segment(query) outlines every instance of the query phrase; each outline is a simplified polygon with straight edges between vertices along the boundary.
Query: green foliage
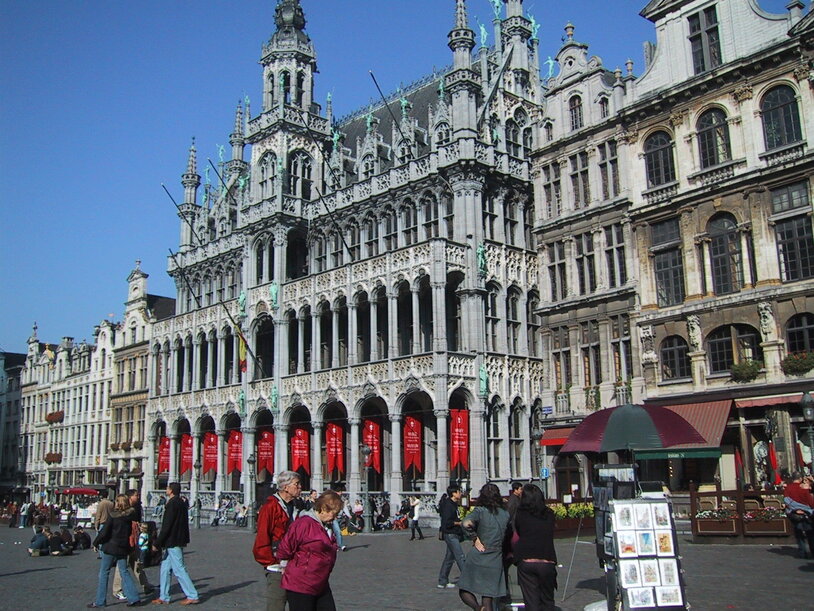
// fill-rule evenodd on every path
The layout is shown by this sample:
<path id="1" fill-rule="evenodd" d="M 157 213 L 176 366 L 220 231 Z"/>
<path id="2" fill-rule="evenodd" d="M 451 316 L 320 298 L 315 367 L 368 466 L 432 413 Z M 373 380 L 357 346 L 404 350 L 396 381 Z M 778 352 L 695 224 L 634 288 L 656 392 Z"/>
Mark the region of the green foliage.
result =
<path id="1" fill-rule="evenodd" d="M 733 364 L 731 368 L 731 378 L 733 382 L 744 383 L 750 382 L 757 378 L 763 366 L 762 362 L 748 359 L 741 362 Z"/>
<path id="2" fill-rule="evenodd" d="M 721 521 L 729 519 L 737 518 L 738 514 L 735 510 L 724 508 L 719 508 L 717 509 L 700 511 L 694 516 L 698 519 L 710 519 L 721 520 Z"/>
<path id="3" fill-rule="evenodd" d="M 567 517 L 572 518 L 578 518 L 593 517 L 594 513 L 594 508 L 592 503 L 574 503 L 567 507 Z"/>
<path id="4" fill-rule="evenodd" d="M 799 353 L 788 354 L 781 362 L 781 368 L 786 375 L 803 375 L 809 372 L 814 366 L 814 353 L 803 352 Z"/>

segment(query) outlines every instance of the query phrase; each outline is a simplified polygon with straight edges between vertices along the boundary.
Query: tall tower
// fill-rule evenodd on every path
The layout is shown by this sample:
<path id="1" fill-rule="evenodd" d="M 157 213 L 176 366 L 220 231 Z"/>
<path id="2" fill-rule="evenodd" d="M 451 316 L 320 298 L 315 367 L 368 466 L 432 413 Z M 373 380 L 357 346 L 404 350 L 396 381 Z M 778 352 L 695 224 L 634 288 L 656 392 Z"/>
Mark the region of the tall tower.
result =
<path id="1" fill-rule="evenodd" d="M 448 35 L 448 46 L 453 52 L 453 68 L 446 76 L 446 88 L 450 93 L 452 105 L 453 136 L 458 137 L 477 137 L 477 96 L 481 89 L 478 74 L 471 69 L 471 52 L 475 45 L 475 36 L 473 31 L 469 28 L 468 23 L 465 0 L 456 0 L 455 25 Z"/>
<path id="2" fill-rule="evenodd" d="M 187 167 L 186 171 L 182 176 L 182 184 L 184 188 L 184 202 L 179 206 L 178 215 L 181 221 L 179 247 L 181 251 L 187 250 L 193 246 L 193 230 L 192 228 L 195 218 L 200 207 L 196 202 L 197 190 L 200 185 L 200 175 L 197 174 L 197 158 L 194 137 L 189 150 Z"/>

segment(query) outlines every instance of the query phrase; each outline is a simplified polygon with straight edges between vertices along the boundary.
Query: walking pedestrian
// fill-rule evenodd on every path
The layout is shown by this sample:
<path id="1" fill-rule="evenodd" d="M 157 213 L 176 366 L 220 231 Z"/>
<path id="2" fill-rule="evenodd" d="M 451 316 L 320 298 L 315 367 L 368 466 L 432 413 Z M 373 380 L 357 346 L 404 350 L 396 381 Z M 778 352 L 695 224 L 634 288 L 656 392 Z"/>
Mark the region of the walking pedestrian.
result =
<path id="1" fill-rule="evenodd" d="M 465 559 L 461 546 L 461 541 L 463 537 L 463 533 L 457 511 L 462 494 L 460 487 L 456 485 L 449 485 L 446 493 L 439 502 L 439 511 L 441 522 L 439 532 L 446 545 L 445 555 L 439 572 L 437 588 L 456 588 L 455 584 L 449 581 L 449 574 L 453 564 L 457 564 L 459 571 L 463 571 Z"/>
<path id="2" fill-rule="evenodd" d="M 337 543 L 332 534 L 330 525 L 341 511 L 343 504 L 341 497 L 335 492 L 331 490 L 321 493 L 314 503 L 314 508 L 305 512 L 293 522 L 281 541 L 277 551 L 279 559 L 288 561 L 281 583 L 286 595 L 290 611 L 335 611 L 335 605 L 329 582 L 329 578 L 336 561 Z"/>
<path id="3" fill-rule="evenodd" d="M 421 504 L 420 499 L 416 496 L 410 496 L 410 522 L 411 536 L 410 540 L 414 540 L 416 531 L 417 530 L 419 535 L 418 539 L 423 541 L 424 537 L 419 524 L 419 521 L 421 509 Z"/>
<path id="4" fill-rule="evenodd" d="M 800 557 L 809 559 L 814 557 L 814 497 L 811 492 L 812 477 L 808 476 L 804 478 L 801 472 L 795 471 L 791 476 L 791 483 L 787 484 L 784 491 L 785 512 L 793 526 Z"/>
<path id="5" fill-rule="evenodd" d="M 518 578 L 526 609 L 530 611 L 555 611 L 554 597 L 557 574 L 557 561 L 554 543 L 554 527 L 555 517 L 553 512 L 545 503 L 544 496 L 540 488 L 532 484 L 527 484 L 522 487 L 522 494 L 514 522 L 514 526 L 517 538 L 513 546 L 513 556 L 517 564 Z"/>
<path id="6" fill-rule="evenodd" d="M 127 558 L 132 548 L 130 542 L 131 527 L 134 512 L 126 495 L 118 495 L 112 510 L 108 513 L 108 518 L 102 525 L 93 543 L 100 553 L 101 560 L 95 600 L 87 605 L 88 608 L 101 608 L 106 606 L 106 596 L 110 571 L 116 565 L 122 576 L 122 584 L 128 602 L 126 606 L 138 606 L 141 601 L 133 578 L 127 565 Z"/>
<path id="7" fill-rule="evenodd" d="M 188 510 L 187 503 L 180 497 L 181 487 L 177 481 L 169 484 L 166 491 L 168 499 L 165 505 L 161 529 L 156 539 L 156 547 L 163 549 L 162 561 L 160 567 L 160 596 L 153 600 L 153 604 L 170 604 L 170 583 L 173 573 L 186 597 L 180 604 L 185 605 L 191 605 L 200 603 L 198 593 L 187 571 L 183 556 L 183 549 L 190 541 Z"/>
<path id="8" fill-rule="evenodd" d="M 286 594 L 281 585 L 285 564 L 276 556 L 277 549 L 290 524 L 297 516 L 298 512 L 295 506 L 295 500 L 299 498 L 301 490 L 300 476 L 292 471 L 282 471 L 276 477 L 277 493 L 268 497 L 265 504 L 261 508 L 258 516 L 257 531 L 253 547 L 253 554 L 256 561 L 264 567 L 266 574 L 266 611 L 284 611 L 286 603 Z"/>
<path id="9" fill-rule="evenodd" d="M 152 595 L 154 588 L 150 583 L 147 575 L 139 561 L 138 537 L 140 533 L 140 524 L 143 520 L 143 508 L 140 499 L 140 492 L 136 489 L 127 489 L 126 494 L 130 502 L 130 505 L 134 512 L 132 529 L 130 540 L 132 550 L 128 558 L 128 566 L 133 572 L 139 585 L 143 594 L 148 595 Z M 113 594 L 116 599 L 123 600 L 126 598 L 122 590 L 122 582 L 120 572 L 116 569 L 113 581 Z"/>

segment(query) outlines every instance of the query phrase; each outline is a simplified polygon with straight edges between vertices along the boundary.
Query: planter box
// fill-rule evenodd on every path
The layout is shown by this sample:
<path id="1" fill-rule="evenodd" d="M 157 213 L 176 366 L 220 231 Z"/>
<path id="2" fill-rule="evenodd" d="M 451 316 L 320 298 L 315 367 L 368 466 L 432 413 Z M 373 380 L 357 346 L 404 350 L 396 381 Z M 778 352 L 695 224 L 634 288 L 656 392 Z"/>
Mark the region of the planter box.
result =
<path id="1" fill-rule="evenodd" d="M 706 518 L 695 518 L 696 531 L 698 535 L 737 536 L 738 532 L 736 521 L 734 518 L 721 520 Z"/>
<path id="2" fill-rule="evenodd" d="M 779 519 L 743 521 L 743 531 L 745 536 L 790 536 L 792 533 L 792 528 L 790 522 L 785 518 L 777 518 Z"/>

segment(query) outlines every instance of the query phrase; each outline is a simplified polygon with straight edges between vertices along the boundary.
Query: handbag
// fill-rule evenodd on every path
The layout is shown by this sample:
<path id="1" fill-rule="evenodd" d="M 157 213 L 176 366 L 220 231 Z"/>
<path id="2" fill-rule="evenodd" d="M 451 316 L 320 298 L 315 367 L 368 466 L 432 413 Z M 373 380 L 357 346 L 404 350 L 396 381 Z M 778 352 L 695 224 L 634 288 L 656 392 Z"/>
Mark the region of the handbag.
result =
<path id="1" fill-rule="evenodd" d="M 438 535 L 438 539 L 441 541 L 445 540 L 444 539 L 444 535 L 443 531 L 439 528 Z"/>

